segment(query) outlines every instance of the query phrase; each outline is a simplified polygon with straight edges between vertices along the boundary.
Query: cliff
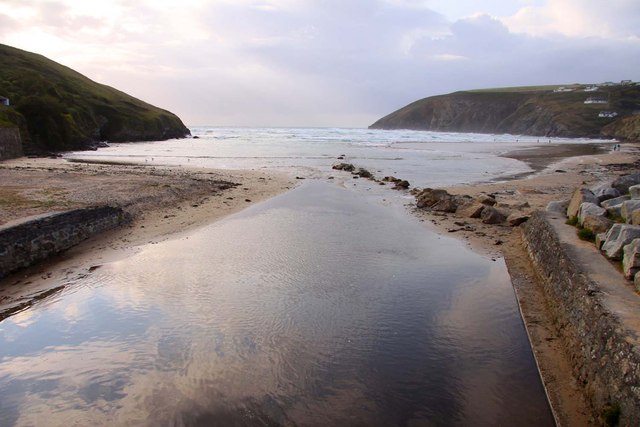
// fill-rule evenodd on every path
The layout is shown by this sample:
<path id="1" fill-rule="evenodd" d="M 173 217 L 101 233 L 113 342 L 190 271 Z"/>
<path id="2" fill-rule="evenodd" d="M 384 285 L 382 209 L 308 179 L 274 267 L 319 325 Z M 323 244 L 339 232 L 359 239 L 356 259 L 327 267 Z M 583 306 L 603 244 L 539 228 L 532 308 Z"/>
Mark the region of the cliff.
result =
<path id="1" fill-rule="evenodd" d="M 376 121 L 370 128 L 375 129 L 402 129 L 465 132 L 520 134 L 538 136 L 580 137 L 612 137 L 622 139 L 638 139 L 638 121 L 634 114 L 640 111 L 640 86 L 630 85 L 602 86 L 596 91 L 585 92 L 586 86 L 573 85 L 570 92 L 554 92 L 554 86 L 530 88 L 508 88 L 458 92 L 425 98 L 410 104 Z M 602 111 L 617 112 L 616 117 L 598 117 Z M 589 98 L 604 100 L 604 104 L 584 102 Z"/>
<path id="2" fill-rule="evenodd" d="M 156 140 L 185 137 L 190 133 L 179 118 L 172 113 L 146 103 L 108 86 L 97 83 L 71 69 L 39 55 L 0 44 L 0 95 L 10 99 L 10 107 L 0 106 L 0 127 L 16 127 L 20 129 L 27 153 L 91 148 L 99 141 L 122 142 Z"/>

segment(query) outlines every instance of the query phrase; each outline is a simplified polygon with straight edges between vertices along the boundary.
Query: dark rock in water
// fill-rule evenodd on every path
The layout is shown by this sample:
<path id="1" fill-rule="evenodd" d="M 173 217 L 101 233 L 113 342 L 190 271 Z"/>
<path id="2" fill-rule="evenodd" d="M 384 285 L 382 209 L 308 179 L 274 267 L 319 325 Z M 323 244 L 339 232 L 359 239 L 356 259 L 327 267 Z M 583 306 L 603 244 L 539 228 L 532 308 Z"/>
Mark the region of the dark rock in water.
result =
<path id="1" fill-rule="evenodd" d="M 200 137 L 196 135 L 196 136 L 191 137 L 194 139 L 199 139 Z"/>
<path id="2" fill-rule="evenodd" d="M 404 180 L 400 180 L 395 183 L 394 189 L 405 189 L 409 188 L 410 184 L 408 181 Z"/>
<path id="3" fill-rule="evenodd" d="M 373 175 L 367 170 L 363 168 L 359 168 L 357 175 L 363 178 L 373 178 Z"/>
<path id="4" fill-rule="evenodd" d="M 447 191 L 442 189 L 438 189 L 426 188 L 421 191 L 416 197 L 417 205 L 418 208 L 431 208 L 433 205 L 441 200 L 452 197 Z"/>
<path id="5" fill-rule="evenodd" d="M 355 166 L 349 163 L 340 163 L 335 165 L 334 166 L 333 164 L 332 169 L 337 170 L 343 170 L 348 172 L 352 172 L 355 170 Z"/>
<path id="6" fill-rule="evenodd" d="M 619 191 L 623 196 L 629 192 L 629 187 L 640 184 L 640 173 L 635 173 L 633 174 L 625 175 L 620 177 L 613 181 L 611 186 Z"/>
<path id="7" fill-rule="evenodd" d="M 558 173 L 566 173 L 566 171 L 561 169 L 556 169 L 555 172 Z"/>
<path id="8" fill-rule="evenodd" d="M 401 180 L 395 177 L 391 176 L 385 176 L 383 179 L 384 182 L 396 182 L 401 181 Z"/>
<path id="9" fill-rule="evenodd" d="M 296 176 L 297 181 L 298 180 L 302 180 L 306 179 L 306 178 L 298 176 Z"/>
<path id="10" fill-rule="evenodd" d="M 495 208 L 491 206 L 485 206 L 481 214 L 481 218 L 483 223 L 488 224 L 500 224 L 505 222 L 506 218 L 505 214 Z"/>
<path id="11" fill-rule="evenodd" d="M 342 156 L 338 156 L 337 159 L 340 160 L 344 160 L 345 158 L 345 157 L 341 155 Z"/>

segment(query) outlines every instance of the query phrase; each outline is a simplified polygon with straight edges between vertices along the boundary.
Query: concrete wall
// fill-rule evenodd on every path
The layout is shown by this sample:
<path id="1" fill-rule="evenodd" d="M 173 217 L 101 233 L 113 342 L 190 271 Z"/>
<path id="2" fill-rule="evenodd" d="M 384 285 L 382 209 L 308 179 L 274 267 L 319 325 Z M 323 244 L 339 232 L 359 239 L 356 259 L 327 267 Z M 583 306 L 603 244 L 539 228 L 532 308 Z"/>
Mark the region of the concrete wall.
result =
<path id="1" fill-rule="evenodd" d="M 0 128 L 0 161 L 24 156 L 23 149 L 23 145 L 21 139 L 19 128 Z"/>
<path id="2" fill-rule="evenodd" d="M 106 207 L 80 209 L 59 213 L 51 214 L 10 226 L 0 227 L 0 279 L 17 270 L 31 265 L 67 249 L 96 234 L 116 227 L 129 221 L 129 217 L 120 208 Z"/>
<path id="3" fill-rule="evenodd" d="M 560 227 L 568 227 L 559 219 L 554 219 L 543 212 L 536 212 L 523 227 L 525 244 L 542 282 L 547 302 L 554 316 L 554 320 L 572 364 L 573 372 L 579 383 L 584 385 L 595 413 L 602 414 L 607 405 L 616 404 L 621 408 L 621 425 L 640 425 L 640 352 L 637 333 L 632 332 L 637 325 L 631 325 L 624 311 L 636 311 L 640 297 L 627 288 L 621 273 L 597 253 L 588 255 L 599 257 L 603 260 L 602 270 L 594 271 L 588 265 L 600 262 L 579 260 L 580 256 L 573 243 L 569 244 L 567 236 L 575 239 L 575 228 L 559 234 Z M 612 273 L 618 289 L 627 296 L 626 302 L 615 296 L 616 289 L 600 287 Z"/>

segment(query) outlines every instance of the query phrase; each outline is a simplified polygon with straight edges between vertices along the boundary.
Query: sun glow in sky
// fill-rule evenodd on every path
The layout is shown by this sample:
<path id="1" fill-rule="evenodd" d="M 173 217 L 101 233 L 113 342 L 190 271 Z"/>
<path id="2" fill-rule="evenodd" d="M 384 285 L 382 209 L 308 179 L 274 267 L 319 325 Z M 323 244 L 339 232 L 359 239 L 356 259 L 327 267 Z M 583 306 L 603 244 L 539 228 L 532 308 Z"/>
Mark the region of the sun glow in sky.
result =
<path id="1" fill-rule="evenodd" d="M 497 0 L 253 0 L 106 0 L 97 2 L 82 0 L 0 0 L 0 43 L 42 54 L 94 79 L 178 114 L 188 124 L 271 126 L 367 126 L 381 116 L 422 97 L 473 88 L 640 79 L 640 2 L 634 0 Z"/>

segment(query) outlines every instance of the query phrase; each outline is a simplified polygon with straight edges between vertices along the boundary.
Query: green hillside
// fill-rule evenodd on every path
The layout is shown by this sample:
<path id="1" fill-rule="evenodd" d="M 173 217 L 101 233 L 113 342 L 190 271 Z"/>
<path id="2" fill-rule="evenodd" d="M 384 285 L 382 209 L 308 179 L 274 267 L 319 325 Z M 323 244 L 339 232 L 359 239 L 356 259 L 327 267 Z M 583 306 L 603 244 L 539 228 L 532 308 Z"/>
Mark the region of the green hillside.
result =
<path id="1" fill-rule="evenodd" d="M 38 152 L 89 148 L 99 141 L 125 142 L 130 141 L 159 140 L 186 136 L 190 132 L 176 115 L 153 106 L 108 86 L 97 83 L 67 67 L 61 65 L 42 56 L 0 44 L 0 95 L 10 99 L 10 107 L 0 106 L 0 127 L 20 127 L 27 152 Z"/>
<path id="2" fill-rule="evenodd" d="M 404 129 L 467 132 L 521 134 L 539 136 L 584 137 L 613 137 L 621 139 L 636 139 L 639 131 L 638 120 L 633 119 L 640 111 L 640 86 L 633 84 L 600 86 L 594 91 L 587 90 L 589 85 L 575 85 L 500 88 L 464 91 L 421 99 L 402 108 L 378 120 L 369 128 L 388 129 Z M 600 117 L 604 111 L 615 113 L 614 117 Z M 585 103 L 589 98 L 601 100 L 605 103 Z M 569 91 L 558 91 L 562 86 Z"/>

